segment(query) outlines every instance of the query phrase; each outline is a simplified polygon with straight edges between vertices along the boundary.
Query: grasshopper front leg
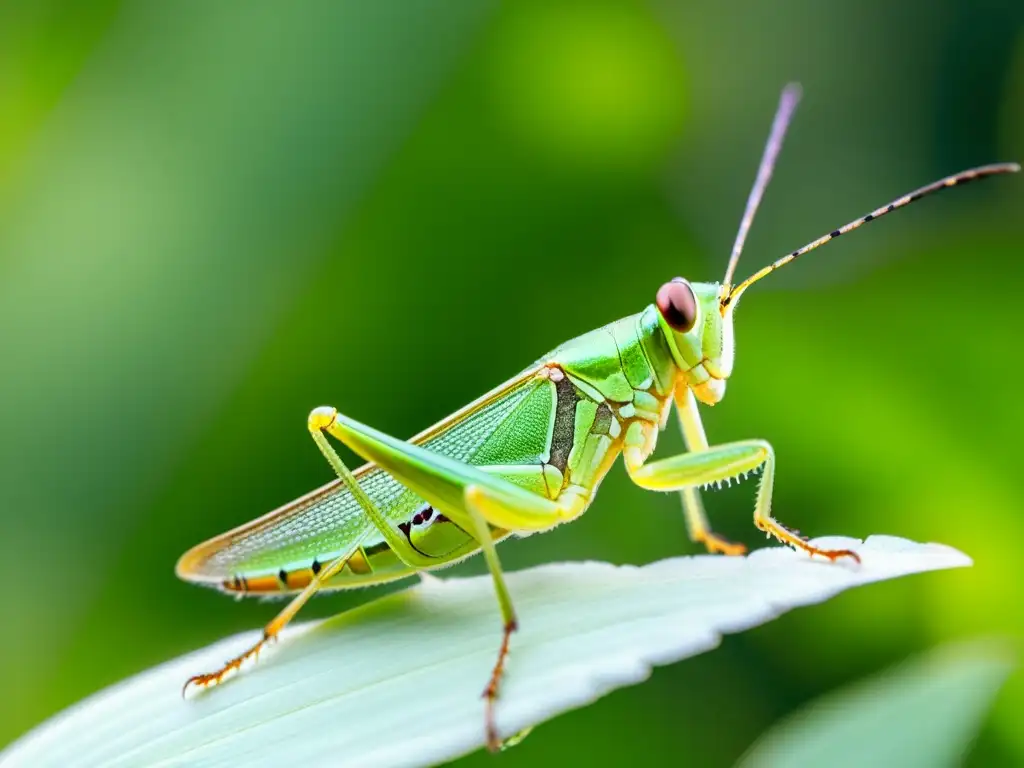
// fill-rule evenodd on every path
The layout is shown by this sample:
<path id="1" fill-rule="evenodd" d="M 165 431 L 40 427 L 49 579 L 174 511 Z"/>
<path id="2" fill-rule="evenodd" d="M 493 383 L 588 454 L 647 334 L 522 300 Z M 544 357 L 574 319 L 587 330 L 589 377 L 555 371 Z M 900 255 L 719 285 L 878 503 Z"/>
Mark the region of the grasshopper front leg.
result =
<path id="1" fill-rule="evenodd" d="M 500 476 L 382 433 L 337 412 L 335 408 L 321 407 L 310 414 L 310 428 L 322 452 L 346 483 L 350 483 L 350 474 L 322 433 L 330 434 L 368 461 L 374 463 L 473 535 L 480 545 L 491 573 L 503 621 L 503 635 L 496 662 L 483 693 L 488 747 L 493 751 L 499 749 L 500 741 L 494 718 L 494 703 L 498 695 L 508 653 L 511 635 L 519 627 L 489 526 L 510 530 L 541 530 L 577 516 L 586 506 L 588 499 L 582 495 L 564 492 L 556 501 L 527 491 Z M 403 536 L 376 510 L 367 510 L 397 556 L 414 567 L 425 567 L 422 558 Z"/>
<path id="2" fill-rule="evenodd" d="M 713 531 L 710 527 L 702 502 L 699 489 L 695 486 L 679 489 L 688 533 L 691 540 L 697 543 L 703 543 L 709 552 L 730 555 L 743 555 L 746 551 L 746 547 L 739 543 L 733 543 Z M 675 402 L 677 415 L 687 450 L 691 452 L 708 450 L 709 446 L 697 408 L 696 401 L 690 389 L 684 387 L 676 390 Z"/>
<path id="3" fill-rule="evenodd" d="M 846 555 L 859 562 L 859 556 L 850 549 L 833 550 L 815 547 L 795 531 L 784 526 L 771 516 L 771 501 L 774 477 L 775 456 L 771 445 L 763 440 L 753 439 L 709 447 L 704 438 L 702 446 L 688 453 L 646 463 L 642 448 L 646 441 L 643 424 L 635 422 L 627 432 L 623 456 L 632 481 L 645 489 L 663 491 L 681 491 L 740 477 L 748 472 L 764 468 L 755 503 L 754 522 L 756 527 L 786 544 L 833 561 Z M 703 429 L 692 394 L 688 390 L 675 399 L 681 411 L 681 421 L 685 430 L 689 427 L 688 446 L 695 447 L 697 433 L 703 438 Z M 702 516 L 693 518 L 693 508 L 687 507 L 691 530 L 709 532 Z"/>

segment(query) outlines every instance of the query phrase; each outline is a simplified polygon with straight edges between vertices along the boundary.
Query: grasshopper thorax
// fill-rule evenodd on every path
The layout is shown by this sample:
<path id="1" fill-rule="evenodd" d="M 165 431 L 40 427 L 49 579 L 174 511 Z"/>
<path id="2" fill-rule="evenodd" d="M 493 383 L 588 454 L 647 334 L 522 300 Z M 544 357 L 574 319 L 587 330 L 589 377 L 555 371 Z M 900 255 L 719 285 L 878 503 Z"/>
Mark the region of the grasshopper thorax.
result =
<path id="1" fill-rule="evenodd" d="M 698 400 L 709 405 L 717 404 L 724 396 L 727 379 L 732 372 L 734 356 L 733 313 L 734 302 L 725 302 L 724 287 L 717 283 L 690 283 L 682 278 L 676 278 L 659 288 L 655 304 L 658 310 L 659 322 L 674 361 L 680 371 L 680 383 L 691 389 Z"/>

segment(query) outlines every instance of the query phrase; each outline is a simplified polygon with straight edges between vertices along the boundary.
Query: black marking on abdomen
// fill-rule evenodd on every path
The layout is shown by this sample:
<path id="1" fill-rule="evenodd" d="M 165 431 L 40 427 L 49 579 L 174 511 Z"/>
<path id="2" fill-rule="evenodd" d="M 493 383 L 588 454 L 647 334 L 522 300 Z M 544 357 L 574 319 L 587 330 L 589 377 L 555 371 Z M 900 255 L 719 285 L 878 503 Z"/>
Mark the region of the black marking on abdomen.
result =
<path id="1" fill-rule="evenodd" d="M 575 416 L 576 406 L 580 399 L 576 388 L 567 376 L 555 383 L 556 391 L 556 411 L 551 440 L 549 463 L 560 471 L 564 473 L 566 469 L 569 455 L 572 450 L 575 430 Z"/>
<path id="2" fill-rule="evenodd" d="M 422 551 L 412 542 L 411 531 L 413 525 L 422 525 L 425 521 L 429 521 L 433 515 L 434 510 L 429 504 L 425 508 L 418 512 L 408 521 L 401 523 L 398 527 L 407 539 L 411 548 L 421 555 L 428 558 L 439 559 L 434 556 Z M 433 520 L 435 524 L 448 521 L 443 516 L 439 516 Z"/>
<path id="3" fill-rule="evenodd" d="M 244 576 L 238 574 L 234 574 L 231 580 L 223 581 L 221 586 L 226 591 L 244 592 L 248 591 L 248 584 Z"/>
<path id="4" fill-rule="evenodd" d="M 447 524 L 454 526 L 471 538 L 471 535 L 444 515 L 436 511 L 432 506 L 428 504 L 415 513 L 409 520 L 399 523 L 397 527 L 406 538 L 411 548 L 424 557 L 434 559 L 442 559 L 443 555 L 432 555 L 421 550 L 413 543 L 411 537 L 413 526 L 418 526 L 429 522 L 433 525 Z M 364 556 L 368 559 L 391 548 L 385 540 L 377 544 L 364 548 Z"/>
<path id="5" fill-rule="evenodd" d="M 415 550 L 425 557 L 439 559 L 439 556 L 430 555 L 421 551 L 412 544 L 411 537 L 412 525 L 420 525 L 432 521 L 432 525 L 447 524 L 454 525 L 465 533 L 469 537 L 470 535 L 444 515 L 438 512 L 429 504 L 417 511 L 409 520 L 401 523 L 397 526 Z M 369 561 L 373 557 L 390 549 L 390 545 L 385 541 L 381 541 L 372 545 L 363 548 L 364 557 Z"/>

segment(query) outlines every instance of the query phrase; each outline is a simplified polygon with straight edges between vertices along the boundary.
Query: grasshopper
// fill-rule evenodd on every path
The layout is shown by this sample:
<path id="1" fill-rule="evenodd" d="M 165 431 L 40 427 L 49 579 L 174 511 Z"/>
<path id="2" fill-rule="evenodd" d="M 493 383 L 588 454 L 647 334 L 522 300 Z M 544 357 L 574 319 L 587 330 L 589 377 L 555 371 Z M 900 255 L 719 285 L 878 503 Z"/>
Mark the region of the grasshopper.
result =
<path id="1" fill-rule="evenodd" d="M 733 277 L 750 225 L 771 175 L 800 92 L 796 85 L 784 88 L 722 283 L 692 283 L 678 277 L 662 285 L 646 309 L 562 344 L 517 375 L 445 419 L 407 441 L 398 440 L 329 407 L 317 407 L 308 415 L 308 431 L 338 478 L 258 519 L 192 548 L 177 562 L 177 576 L 240 596 L 295 594 L 290 603 L 264 628 L 262 640 L 214 672 L 191 677 L 183 692 L 218 684 L 272 641 L 316 592 L 382 583 L 450 565 L 482 551 L 492 577 L 504 627 L 496 661 L 484 691 L 486 737 L 492 750 L 501 743 L 494 721 L 494 707 L 517 619 L 494 544 L 512 535 L 528 535 L 575 519 L 586 511 L 606 473 L 621 454 L 631 481 L 647 490 L 679 492 L 689 537 L 714 553 L 741 555 L 746 549 L 712 532 L 698 490 L 761 470 L 754 511 L 754 525 L 783 543 L 830 561 L 843 557 L 860 562 L 855 551 L 820 549 L 770 515 L 776 455 L 762 438 L 710 445 L 697 406 L 721 402 L 734 364 L 733 314 L 743 292 L 767 275 L 832 240 L 931 193 L 986 176 L 1019 171 L 1018 164 L 996 164 L 969 169 L 920 188 L 797 249 L 734 285 Z M 674 407 L 687 450 L 681 455 L 648 461 Z M 328 441 L 329 434 L 368 462 L 351 472 Z"/>

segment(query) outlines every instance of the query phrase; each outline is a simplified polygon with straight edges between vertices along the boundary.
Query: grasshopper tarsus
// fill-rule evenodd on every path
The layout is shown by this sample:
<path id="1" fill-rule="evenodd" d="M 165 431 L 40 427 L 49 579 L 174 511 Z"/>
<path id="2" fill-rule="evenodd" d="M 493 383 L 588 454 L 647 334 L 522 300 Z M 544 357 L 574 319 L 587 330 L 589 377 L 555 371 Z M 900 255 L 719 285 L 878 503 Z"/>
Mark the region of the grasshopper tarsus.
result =
<path id="1" fill-rule="evenodd" d="M 825 549 L 814 546 L 807 537 L 795 532 L 797 534 L 798 542 L 794 544 L 795 547 L 806 552 L 812 557 L 816 556 L 826 558 L 831 562 L 835 562 L 841 558 L 846 557 L 851 559 L 860 566 L 861 558 L 855 551 L 848 549 Z"/>
<path id="2" fill-rule="evenodd" d="M 859 565 L 861 561 L 860 555 L 849 549 L 825 549 L 817 547 L 810 543 L 808 538 L 804 536 L 797 530 L 786 527 L 773 518 L 755 519 L 755 525 L 769 536 L 773 536 L 779 541 L 797 550 L 806 552 L 811 557 L 817 556 L 826 558 L 832 563 L 843 557 L 849 557 Z"/>
<path id="3" fill-rule="evenodd" d="M 855 551 L 847 549 L 841 549 L 837 550 L 818 550 L 814 553 L 827 558 L 833 563 L 842 557 L 847 557 L 851 559 L 859 565 L 862 563 L 861 558 Z"/>
<path id="4" fill-rule="evenodd" d="M 263 639 L 241 654 L 227 661 L 215 672 L 195 675 L 188 679 L 182 688 L 182 697 L 185 698 L 190 687 L 194 687 L 200 690 L 204 690 L 210 687 L 222 684 L 231 673 L 240 671 L 245 662 L 251 659 L 258 661 L 259 655 L 264 646 L 276 640 L 276 635 L 269 635 L 265 633 Z"/>
<path id="5" fill-rule="evenodd" d="M 747 548 L 744 544 L 737 542 L 733 542 L 713 532 L 708 532 L 701 535 L 697 540 L 698 543 L 703 543 L 709 554 L 722 554 L 728 556 L 739 556 L 743 555 L 747 552 Z"/>

